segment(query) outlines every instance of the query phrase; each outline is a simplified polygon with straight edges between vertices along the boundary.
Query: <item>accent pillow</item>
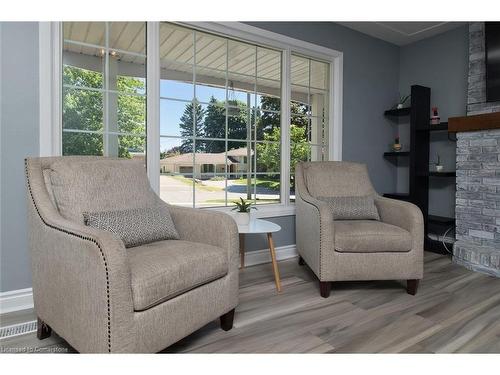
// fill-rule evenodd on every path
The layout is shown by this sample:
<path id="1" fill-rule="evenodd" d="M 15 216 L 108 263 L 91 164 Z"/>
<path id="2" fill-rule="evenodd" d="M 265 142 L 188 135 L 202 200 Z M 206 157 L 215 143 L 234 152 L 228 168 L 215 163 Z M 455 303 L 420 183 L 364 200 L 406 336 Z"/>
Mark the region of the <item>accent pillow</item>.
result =
<path id="1" fill-rule="evenodd" d="M 317 197 L 317 199 L 328 203 L 333 212 L 334 220 L 381 220 L 377 209 L 375 205 L 373 196 L 369 195 L 367 196 L 355 196 L 333 197 Z"/>
<path id="2" fill-rule="evenodd" d="M 83 213 L 85 225 L 99 229 L 113 232 L 121 238 L 127 248 L 133 247 L 153 242 L 164 240 L 180 239 L 168 209 L 164 206 L 160 206 L 155 207 L 135 208 L 115 211 L 97 212 L 91 213 L 85 212 Z"/>

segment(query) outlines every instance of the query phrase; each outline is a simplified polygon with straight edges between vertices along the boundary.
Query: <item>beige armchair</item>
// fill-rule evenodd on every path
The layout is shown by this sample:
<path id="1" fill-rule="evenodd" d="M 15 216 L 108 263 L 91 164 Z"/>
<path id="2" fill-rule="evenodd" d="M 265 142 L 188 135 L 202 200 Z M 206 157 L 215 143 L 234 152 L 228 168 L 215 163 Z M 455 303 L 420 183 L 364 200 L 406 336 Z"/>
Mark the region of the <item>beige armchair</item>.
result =
<path id="1" fill-rule="evenodd" d="M 55 158 L 30 158 L 26 159 L 27 193 L 30 247 L 32 262 L 34 305 L 39 320 L 38 337 L 42 339 L 50 335 L 52 328 L 79 352 L 158 352 L 219 317 L 224 330 L 232 329 L 234 310 L 238 302 L 238 235 L 236 223 L 227 214 L 180 207 L 168 206 L 180 240 L 166 240 L 126 249 L 119 237 L 109 232 L 85 226 L 79 216 L 74 220 L 63 217 L 58 196 L 62 192 L 73 204 L 69 208 L 78 213 L 144 207 L 152 202 L 164 204 L 150 188 L 143 162 L 120 160 L 127 171 L 104 172 L 98 167 L 119 160 L 96 157 L 59 157 Z M 80 182 L 68 188 L 54 185 L 53 175 L 73 172 Z"/>
<path id="2" fill-rule="evenodd" d="M 326 298 L 330 295 L 332 281 L 407 279 L 407 292 L 412 295 L 416 294 L 419 280 L 423 278 L 423 253 L 424 227 L 422 213 L 418 207 L 410 203 L 381 197 L 374 191 L 365 165 L 351 162 L 302 162 L 296 166 L 296 239 L 300 265 L 306 263 L 319 279 L 321 295 Z M 381 220 L 334 220 L 332 210 L 329 204 L 316 198 L 321 197 L 353 196 L 373 195 Z"/>

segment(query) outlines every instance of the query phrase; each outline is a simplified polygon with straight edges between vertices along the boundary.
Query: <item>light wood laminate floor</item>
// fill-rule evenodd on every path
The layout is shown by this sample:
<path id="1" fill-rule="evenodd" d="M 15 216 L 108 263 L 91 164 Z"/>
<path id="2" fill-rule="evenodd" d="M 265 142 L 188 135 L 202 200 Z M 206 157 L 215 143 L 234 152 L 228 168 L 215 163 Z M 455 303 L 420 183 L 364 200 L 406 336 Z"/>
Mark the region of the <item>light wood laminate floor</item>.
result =
<path id="1" fill-rule="evenodd" d="M 240 271 L 240 302 L 236 311 L 234 327 L 230 332 L 220 330 L 218 322 L 213 322 L 165 350 L 166 353 L 190 352 L 209 353 L 436 353 L 463 352 L 486 353 L 500 353 L 500 279 L 469 271 L 451 263 L 450 257 L 425 253 L 425 275 L 416 296 L 407 295 L 402 281 L 349 282 L 334 283 L 330 299 L 320 298 L 318 284 L 314 276 L 307 266 L 299 266 L 296 259 L 279 262 L 283 290 L 281 294 L 276 293 L 271 265 L 267 264 L 246 268 Z M 37 348 L 43 351 L 71 351 L 67 343 L 56 335 L 40 342 L 33 333 L 0 341 L 0 347 L 4 352 L 17 347 Z M 2 326 L 35 318 L 33 310 L 1 315 L 0 322 Z"/>

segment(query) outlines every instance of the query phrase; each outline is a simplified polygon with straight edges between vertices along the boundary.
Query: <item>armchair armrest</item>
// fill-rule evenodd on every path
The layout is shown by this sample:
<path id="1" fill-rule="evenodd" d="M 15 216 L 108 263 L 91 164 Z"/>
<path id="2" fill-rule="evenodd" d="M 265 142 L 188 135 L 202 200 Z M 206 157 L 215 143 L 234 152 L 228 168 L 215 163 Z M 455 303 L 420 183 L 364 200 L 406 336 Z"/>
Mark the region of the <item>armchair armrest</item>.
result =
<path id="1" fill-rule="evenodd" d="M 238 229 L 234 220 L 227 214 L 220 212 L 197 209 L 171 205 L 168 205 L 174 224 L 182 240 L 203 243 L 227 249 L 230 263 L 233 266 L 238 267 L 239 242 Z"/>
<path id="2" fill-rule="evenodd" d="M 133 350 L 130 332 L 133 328 L 133 307 L 130 270 L 123 242 L 113 234 L 66 220 L 53 208 L 41 201 L 30 199 L 29 210 L 29 233 L 32 263 L 34 302 L 37 314 L 63 336 L 73 338 L 71 344 L 86 352 L 129 351 Z"/>
<path id="3" fill-rule="evenodd" d="M 297 247 L 300 254 L 306 261 L 311 269 L 315 272 L 317 276 L 321 279 L 321 273 L 322 253 L 332 249 L 334 244 L 334 223 L 332 211 L 327 203 L 314 198 L 302 190 L 301 192 L 296 194 L 296 229 Z"/>
<path id="4" fill-rule="evenodd" d="M 327 202 L 319 200 L 309 195 L 303 194 L 296 200 L 302 204 L 309 205 L 314 208 L 319 216 L 321 226 L 323 227 L 322 229 L 329 231 L 333 228 L 334 219 L 333 218 L 333 214 L 331 209 Z"/>
<path id="5" fill-rule="evenodd" d="M 375 197 L 375 204 L 378 210 L 381 220 L 386 223 L 400 227 L 410 232 L 413 240 L 412 250 L 418 249 L 423 250 L 424 228 L 423 216 L 421 210 L 415 205 L 411 203 L 382 197 Z"/>

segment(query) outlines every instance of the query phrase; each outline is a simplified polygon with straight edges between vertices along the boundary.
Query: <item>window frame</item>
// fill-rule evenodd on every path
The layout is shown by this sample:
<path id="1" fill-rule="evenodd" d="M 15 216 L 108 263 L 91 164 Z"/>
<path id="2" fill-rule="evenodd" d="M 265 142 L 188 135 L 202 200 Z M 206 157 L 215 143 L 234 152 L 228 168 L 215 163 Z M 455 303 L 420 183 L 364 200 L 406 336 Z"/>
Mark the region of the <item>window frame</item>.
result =
<path id="1" fill-rule="evenodd" d="M 290 64 L 292 52 L 329 63 L 329 70 L 328 160 L 342 160 L 343 53 L 338 51 L 238 22 L 173 22 L 179 25 L 259 45 L 282 51 L 281 100 L 281 175 L 280 194 L 281 204 L 260 205 L 258 210 L 254 212 L 256 217 L 290 216 L 295 214 L 295 205 L 290 200 L 290 136 L 289 132 L 291 84 L 290 79 Z M 39 22 L 39 72 L 40 156 L 61 156 L 62 143 L 62 22 Z M 153 190 L 158 193 L 160 182 L 160 71 L 159 38 L 160 22 L 147 22 L 146 101 L 147 108 L 146 129 L 146 155 L 157 155 L 157 157 L 146 157 L 148 174 Z M 204 208 L 229 212 L 231 207 Z"/>

